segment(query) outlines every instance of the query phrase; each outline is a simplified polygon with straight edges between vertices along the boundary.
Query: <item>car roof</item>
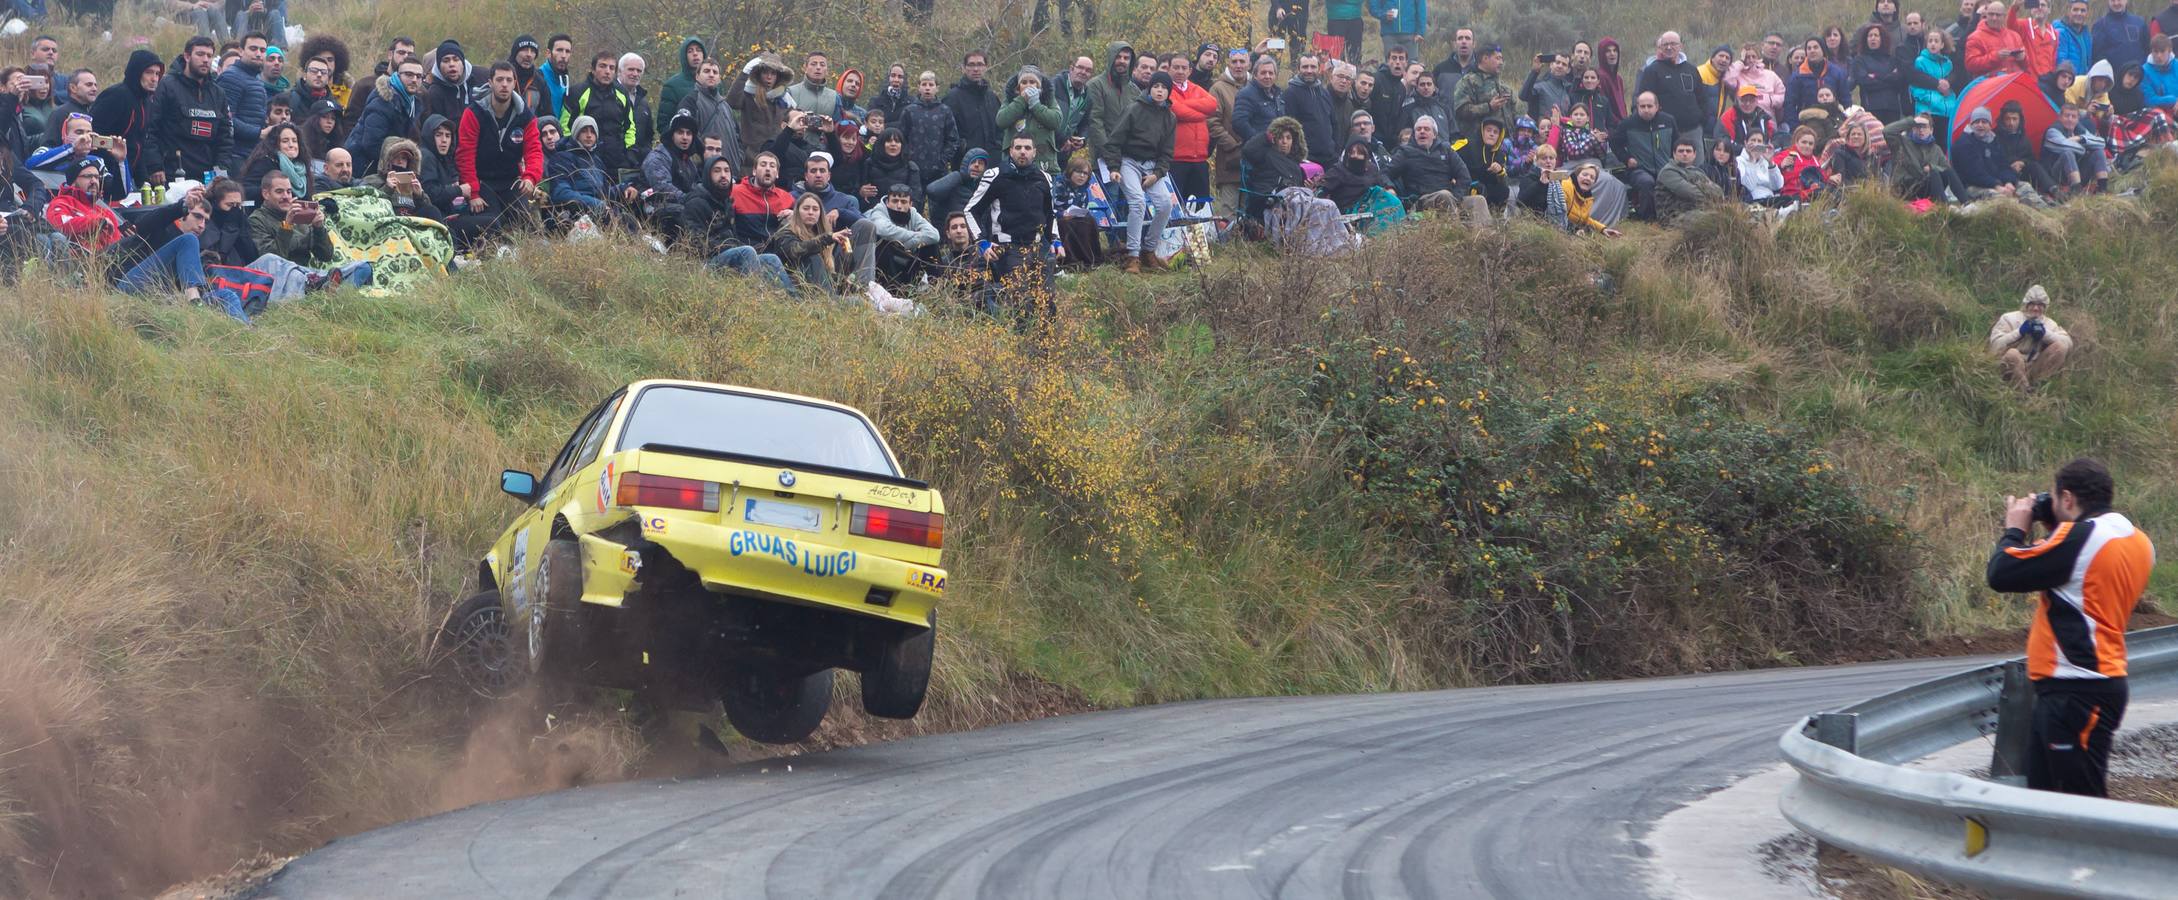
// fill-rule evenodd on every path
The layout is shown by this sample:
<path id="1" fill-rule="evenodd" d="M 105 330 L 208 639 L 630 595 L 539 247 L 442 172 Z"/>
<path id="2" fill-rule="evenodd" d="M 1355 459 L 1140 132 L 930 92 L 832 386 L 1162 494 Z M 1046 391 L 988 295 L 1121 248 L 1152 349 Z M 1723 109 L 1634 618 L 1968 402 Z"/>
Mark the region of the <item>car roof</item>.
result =
<path id="1" fill-rule="evenodd" d="M 747 395 L 822 406 L 849 413 L 867 420 L 867 415 L 853 407 L 825 399 L 790 393 L 743 386 L 684 379 L 646 379 L 629 384 L 624 390 L 631 394 L 648 387 L 659 386 L 672 386 L 725 391 Z"/>

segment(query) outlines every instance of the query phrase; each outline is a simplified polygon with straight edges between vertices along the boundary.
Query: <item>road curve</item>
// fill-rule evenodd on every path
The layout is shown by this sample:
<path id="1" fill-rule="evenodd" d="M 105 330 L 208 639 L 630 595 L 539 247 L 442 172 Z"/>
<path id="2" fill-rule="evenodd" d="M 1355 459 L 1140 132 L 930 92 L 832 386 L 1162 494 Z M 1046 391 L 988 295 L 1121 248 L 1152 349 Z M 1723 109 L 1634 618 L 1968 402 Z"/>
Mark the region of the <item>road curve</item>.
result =
<path id="1" fill-rule="evenodd" d="M 1650 896 L 1638 837 L 1661 815 L 1741 775 L 1777 763 L 1776 736 L 1793 719 L 1970 665 L 1939 660 L 1629 681 L 1379 695 L 1192 702 L 1059 718 L 742 766 L 699 780 L 602 785 L 474 807 L 338 840 L 289 864 L 258 896 L 286 898 L 516 898 L 777 897 L 988 898 L 1459 897 L 1605 898 Z"/>

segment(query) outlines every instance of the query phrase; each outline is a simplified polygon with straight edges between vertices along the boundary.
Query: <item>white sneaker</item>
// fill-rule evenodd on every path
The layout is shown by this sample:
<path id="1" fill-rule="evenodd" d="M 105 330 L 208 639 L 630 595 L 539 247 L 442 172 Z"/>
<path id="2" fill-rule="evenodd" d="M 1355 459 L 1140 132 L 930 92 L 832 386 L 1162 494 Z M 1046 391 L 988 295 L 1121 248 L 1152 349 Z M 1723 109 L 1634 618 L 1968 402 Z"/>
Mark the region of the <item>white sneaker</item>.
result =
<path id="1" fill-rule="evenodd" d="M 645 234 L 643 238 L 646 244 L 654 250 L 659 256 L 665 256 L 668 252 L 667 248 L 659 238 L 651 235 Z"/>

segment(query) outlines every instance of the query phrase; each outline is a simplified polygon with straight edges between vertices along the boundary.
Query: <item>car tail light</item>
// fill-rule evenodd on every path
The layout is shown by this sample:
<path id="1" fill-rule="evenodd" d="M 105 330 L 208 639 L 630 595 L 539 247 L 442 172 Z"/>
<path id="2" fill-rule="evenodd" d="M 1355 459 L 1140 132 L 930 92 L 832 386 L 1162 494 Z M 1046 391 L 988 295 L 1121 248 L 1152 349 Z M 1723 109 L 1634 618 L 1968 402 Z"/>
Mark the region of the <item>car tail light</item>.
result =
<path id="1" fill-rule="evenodd" d="M 620 475 L 615 502 L 620 506 L 649 506 L 715 512 L 719 510 L 720 484 L 713 482 L 635 472 Z"/>
<path id="2" fill-rule="evenodd" d="M 933 548 L 943 548 L 944 515 L 927 513 L 861 503 L 853 505 L 850 533 L 860 536 Z"/>

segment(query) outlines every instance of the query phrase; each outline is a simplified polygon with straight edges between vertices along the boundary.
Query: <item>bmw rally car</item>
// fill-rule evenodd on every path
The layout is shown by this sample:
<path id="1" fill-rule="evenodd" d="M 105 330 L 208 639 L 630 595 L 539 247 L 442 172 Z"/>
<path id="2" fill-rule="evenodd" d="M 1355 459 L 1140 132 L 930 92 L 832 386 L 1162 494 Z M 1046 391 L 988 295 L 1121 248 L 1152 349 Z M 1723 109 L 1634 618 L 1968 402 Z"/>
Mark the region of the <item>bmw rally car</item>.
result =
<path id="1" fill-rule="evenodd" d="M 897 460 L 866 416 L 846 406 L 800 396 L 688 381 L 650 380 L 617 390 L 583 419 L 543 475 L 504 471 L 501 489 L 527 504 L 480 563 L 481 592 L 456 609 L 450 627 L 466 652 L 494 639 L 501 650 L 467 666 L 480 689 L 497 693 L 530 676 L 652 692 L 674 706 L 700 710 L 722 700 L 730 723 L 747 737 L 776 744 L 803 740 L 821 723 L 829 705 L 834 668 L 861 672 L 863 706 L 871 715 L 911 719 L 923 704 L 932 663 L 936 606 L 944 592 L 942 500 L 928 484 L 902 476 Z"/>

